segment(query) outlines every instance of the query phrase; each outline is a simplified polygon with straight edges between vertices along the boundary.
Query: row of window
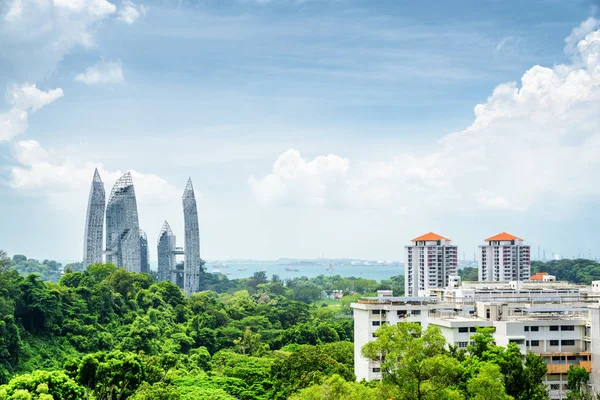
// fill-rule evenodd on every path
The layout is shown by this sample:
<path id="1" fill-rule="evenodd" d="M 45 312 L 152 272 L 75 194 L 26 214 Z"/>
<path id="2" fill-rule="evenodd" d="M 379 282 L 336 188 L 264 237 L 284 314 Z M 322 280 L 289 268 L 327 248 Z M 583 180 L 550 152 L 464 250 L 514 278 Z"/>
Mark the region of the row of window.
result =
<path id="1" fill-rule="evenodd" d="M 561 386 L 560 384 L 550 384 L 550 390 L 560 390 Z M 563 384 L 562 387 L 564 391 L 568 390 L 568 386 L 567 384 Z"/>
<path id="2" fill-rule="evenodd" d="M 530 331 L 535 332 L 539 331 L 539 326 L 524 326 L 524 330 L 525 332 L 529 332 Z M 560 330 L 563 331 L 573 331 L 575 330 L 575 326 L 569 325 L 562 325 L 564 326 L 560 326 Z M 552 331 L 559 331 L 559 326 L 557 325 L 555 326 L 549 326 L 549 330 Z"/>
<path id="3" fill-rule="evenodd" d="M 386 315 L 387 311 L 385 310 L 372 310 L 372 315 Z M 407 314 L 407 310 L 397 310 L 397 315 L 402 317 Z M 416 316 L 421 315 L 421 310 L 412 310 L 410 311 L 412 316 Z"/>

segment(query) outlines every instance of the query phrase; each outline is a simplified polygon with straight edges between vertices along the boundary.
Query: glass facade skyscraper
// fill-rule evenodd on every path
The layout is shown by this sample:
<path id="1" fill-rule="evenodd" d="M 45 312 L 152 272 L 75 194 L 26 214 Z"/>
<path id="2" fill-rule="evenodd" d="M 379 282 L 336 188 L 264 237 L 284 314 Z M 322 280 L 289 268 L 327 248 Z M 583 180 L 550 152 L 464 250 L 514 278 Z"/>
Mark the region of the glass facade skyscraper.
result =
<path id="1" fill-rule="evenodd" d="M 131 175 L 128 171 L 115 184 L 110 194 L 106 209 L 106 247 L 107 261 L 125 269 L 130 272 L 141 272 L 142 267 L 141 262 L 141 255 L 140 232 L 136 199 L 134 187 Z"/>
<path id="2" fill-rule="evenodd" d="M 141 268 L 141 272 L 143 273 L 150 274 L 149 255 L 148 241 L 146 233 L 140 228 L 140 252 Z"/>
<path id="3" fill-rule="evenodd" d="M 171 281 L 176 284 L 175 276 L 176 262 L 176 257 L 175 253 L 176 247 L 176 237 L 172 232 L 170 227 L 167 221 L 165 221 L 160 232 L 157 243 L 158 265 L 158 281 Z"/>
<path id="4" fill-rule="evenodd" d="M 105 192 L 104 185 L 100 177 L 98 170 L 95 169 L 89 195 L 85 225 L 84 238 L 83 262 L 86 266 L 94 263 L 98 263 L 102 262 L 103 246 L 104 217 L 105 209 Z"/>
<path id="5" fill-rule="evenodd" d="M 184 293 L 188 296 L 199 291 L 200 270 L 201 266 L 199 228 L 197 206 L 191 178 L 189 178 L 182 197 L 184 216 L 184 227 L 185 243 L 184 250 L 185 254 L 184 263 Z"/>

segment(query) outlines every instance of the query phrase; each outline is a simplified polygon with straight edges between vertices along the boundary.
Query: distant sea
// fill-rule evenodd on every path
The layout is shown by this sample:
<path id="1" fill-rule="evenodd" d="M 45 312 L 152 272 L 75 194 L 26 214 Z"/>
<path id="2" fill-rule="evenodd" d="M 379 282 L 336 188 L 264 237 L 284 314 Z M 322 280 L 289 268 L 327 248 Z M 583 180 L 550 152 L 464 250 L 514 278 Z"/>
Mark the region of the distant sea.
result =
<path id="1" fill-rule="evenodd" d="M 280 278 L 284 279 L 304 276 L 310 278 L 320 275 L 339 275 L 343 277 L 354 277 L 367 279 L 371 279 L 379 281 L 387 279 L 393 276 L 403 274 L 404 270 L 403 266 L 399 265 L 333 265 L 332 269 L 324 265 L 309 265 L 266 263 L 226 263 L 226 267 L 219 265 L 206 264 L 206 269 L 209 273 L 217 269 L 231 279 L 247 278 L 252 276 L 256 272 L 265 271 L 269 280 L 273 274 L 277 274 Z M 299 271 L 287 271 L 285 267 L 290 267 Z"/>

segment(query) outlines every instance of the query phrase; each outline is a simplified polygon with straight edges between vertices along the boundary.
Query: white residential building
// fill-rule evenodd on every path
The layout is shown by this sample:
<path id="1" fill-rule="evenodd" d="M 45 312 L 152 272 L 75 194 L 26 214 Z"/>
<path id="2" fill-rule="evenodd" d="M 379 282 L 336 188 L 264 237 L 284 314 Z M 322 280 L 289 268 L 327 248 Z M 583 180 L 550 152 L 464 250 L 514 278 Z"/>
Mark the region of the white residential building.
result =
<path id="1" fill-rule="evenodd" d="M 505 346 L 512 342 L 519 346 L 523 354 L 534 352 L 542 356 L 549 366 L 544 380 L 548 387 L 551 399 L 564 399 L 567 388 L 567 371 L 570 365 L 584 367 L 588 372 L 600 371 L 600 310 L 598 293 L 590 290 L 581 290 L 575 285 L 567 285 L 562 289 L 558 289 L 554 281 L 546 288 L 537 283 L 538 288 L 529 294 L 524 288 L 511 290 L 504 285 L 497 288 L 499 297 L 494 299 L 493 287 L 469 288 L 471 296 L 463 298 L 458 297 L 468 288 L 455 288 L 456 293 L 446 296 L 446 301 L 433 297 L 392 297 L 390 292 L 381 291 L 376 298 L 364 298 L 353 304 L 354 318 L 355 373 L 358 380 L 382 379 L 379 362 L 366 360 L 361 353 L 361 348 L 370 341 L 375 340 L 375 332 L 383 323 L 396 324 L 400 322 L 416 322 L 425 328 L 430 325 L 438 325 L 448 344 L 466 349 L 477 327 L 495 327 L 494 337 L 497 345 Z M 590 374 L 591 388 L 600 389 L 600 374 Z M 551 296 L 541 296 L 536 290 L 544 291 Z"/>
<path id="2" fill-rule="evenodd" d="M 405 247 L 405 290 L 407 296 L 423 296 L 427 290 L 446 287 L 449 283 L 449 277 L 457 274 L 457 267 L 458 263 L 456 246 L 450 245 L 452 240 L 431 232 L 411 240 L 413 244 Z"/>
<path id="3" fill-rule="evenodd" d="M 479 281 L 520 281 L 529 280 L 530 276 L 530 246 L 524 245 L 523 239 L 504 232 L 486 239 L 485 240 L 485 245 L 479 246 L 479 262 L 478 277 Z"/>

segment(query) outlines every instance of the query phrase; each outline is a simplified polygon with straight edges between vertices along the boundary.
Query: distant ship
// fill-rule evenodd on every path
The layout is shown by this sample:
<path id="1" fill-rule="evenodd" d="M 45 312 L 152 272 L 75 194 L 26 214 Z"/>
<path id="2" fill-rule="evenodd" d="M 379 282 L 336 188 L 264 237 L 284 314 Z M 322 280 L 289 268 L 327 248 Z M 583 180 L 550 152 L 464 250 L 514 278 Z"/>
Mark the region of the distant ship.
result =
<path id="1" fill-rule="evenodd" d="M 300 270 L 297 268 L 293 268 L 288 266 L 288 267 L 285 268 L 286 271 L 292 271 L 297 272 Z"/>
<path id="2" fill-rule="evenodd" d="M 241 267 L 243 268 L 239 268 L 238 271 L 246 271 L 247 269 L 247 267 Z"/>
<path id="3" fill-rule="evenodd" d="M 221 271 L 219 269 L 215 268 L 213 268 L 211 272 L 212 273 L 221 273 Z"/>

